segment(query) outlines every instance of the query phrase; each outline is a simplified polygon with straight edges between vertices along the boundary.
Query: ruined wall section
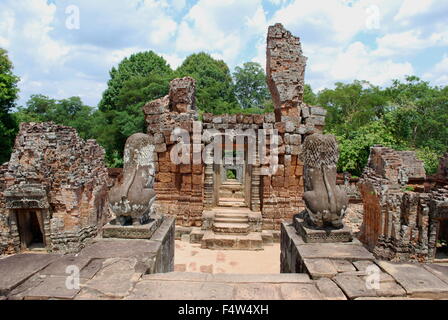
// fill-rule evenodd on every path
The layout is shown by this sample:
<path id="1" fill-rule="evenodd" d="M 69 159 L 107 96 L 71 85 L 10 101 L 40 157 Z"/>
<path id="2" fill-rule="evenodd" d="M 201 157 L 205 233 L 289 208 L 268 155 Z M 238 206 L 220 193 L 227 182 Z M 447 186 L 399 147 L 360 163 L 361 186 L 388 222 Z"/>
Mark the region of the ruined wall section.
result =
<path id="1" fill-rule="evenodd" d="M 201 226 L 202 222 L 204 178 L 204 164 L 192 164 L 193 151 L 198 150 L 202 152 L 203 145 L 199 136 L 199 141 L 193 135 L 193 122 L 198 120 L 198 115 L 195 109 L 195 80 L 190 77 L 180 79 L 175 79 L 171 82 L 169 95 L 146 104 L 143 108 L 148 134 L 154 137 L 156 157 L 156 181 L 154 186 L 157 196 L 155 204 L 156 208 L 162 213 L 176 215 L 177 225 L 188 226 Z M 178 141 L 173 141 L 172 134 L 175 128 L 180 128 L 188 132 L 190 142 L 197 142 L 195 146 L 191 145 L 188 151 L 191 159 L 190 164 L 175 164 L 171 158 L 171 152 L 176 146 Z"/>
<path id="2" fill-rule="evenodd" d="M 273 26 L 269 26 L 267 38 L 267 62 L 266 66 L 267 78 L 267 82 L 273 99 L 277 121 L 281 121 L 281 116 L 300 116 L 300 107 L 303 101 L 304 87 L 304 78 L 307 59 L 303 54 L 299 37 L 295 37 L 280 24 L 278 23 Z"/>
<path id="3" fill-rule="evenodd" d="M 14 247 L 12 239 L 10 236 L 10 228 L 8 216 L 8 211 L 6 207 L 6 202 L 4 197 L 4 193 L 6 189 L 6 181 L 5 176 L 8 166 L 8 162 L 0 166 L 0 255 L 5 254 L 9 254 L 14 253 Z"/>
<path id="4" fill-rule="evenodd" d="M 399 152 L 392 149 L 379 146 L 374 146 L 371 150 L 368 164 L 358 184 L 362 195 L 364 210 L 364 217 L 361 229 L 360 239 L 378 258 L 395 261 L 429 261 L 434 258 L 435 240 L 434 230 L 437 226 L 431 223 L 434 211 L 431 207 L 434 200 L 435 193 L 415 192 L 417 186 L 409 183 L 413 181 L 425 181 L 423 162 L 417 159 L 414 152 Z"/>
<path id="5" fill-rule="evenodd" d="M 50 243 L 47 243 L 47 248 L 68 252 L 78 251 L 85 239 L 96 236 L 97 230 L 108 220 L 107 195 L 109 183 L 108 173 L 104 161 L 104 150 L 93 140 L 85 141 L 79 137 L 75 129 L 51 123 L 25 123 L 21 124 L 19 133 L 16 138 L 14 149 L 7 169 L 5 173 L 6 187 L 11 198 L 8 214 L 19 208 L 14 207 L 15 200 L 25 203 L 28 199 L 14 199 L 15 194 L 20 194 L 37 186 L 46 193 L 45 201 L 49 203 L 48 213 L 50 218 L 47 228 L 50 233 Z"/>

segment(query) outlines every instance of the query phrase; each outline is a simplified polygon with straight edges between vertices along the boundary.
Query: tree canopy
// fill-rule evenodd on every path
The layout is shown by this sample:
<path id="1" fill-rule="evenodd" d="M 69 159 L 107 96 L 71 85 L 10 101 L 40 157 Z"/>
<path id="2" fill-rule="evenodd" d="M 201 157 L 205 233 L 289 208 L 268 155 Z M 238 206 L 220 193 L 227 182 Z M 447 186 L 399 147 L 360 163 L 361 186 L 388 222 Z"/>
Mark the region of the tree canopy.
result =
<path id="1" fill-rule="evenodd" d="M 13 73 L 13 64 L 9 59 L 6 50 L 0 48 L 0 164 L 9 160 L 10 155 L 14 140 L 15 135 L 17 131 L 17 124 L 12 116 L 10 112 L 15 105 L 15 102 L 18 97 L 18 93 L 19 91 L 17 85 L 20 79 L 15 75 Z"/>
<path id="2" fill-rule="evenodd" d="M 224 61 L 214 59 L 208 54 L 202 52 L 197 54 L 193 54 L 187 57 L 182 64 L 176 71 L 176 77 L 192 76 L 196 81 L 196 104 L 199 110 L 216 114 L 230 113 L 234 109 L 239 108 L 238 103 L 235 96 L 234 87 L 230 71 L 227 65 Z"/>
<path id="3" fill-rule="evenodd" d="M 233 74 L 233 78 L 235 83 L 235 94 L 238 101 L 243 109 L 256 108 L 264 108 L 269 100 L 271 99 L 266 80 L 266 76 L 263 69 L 259 63 L 251 62 L 247 62 L 241 67 L 237 66 Z"/>

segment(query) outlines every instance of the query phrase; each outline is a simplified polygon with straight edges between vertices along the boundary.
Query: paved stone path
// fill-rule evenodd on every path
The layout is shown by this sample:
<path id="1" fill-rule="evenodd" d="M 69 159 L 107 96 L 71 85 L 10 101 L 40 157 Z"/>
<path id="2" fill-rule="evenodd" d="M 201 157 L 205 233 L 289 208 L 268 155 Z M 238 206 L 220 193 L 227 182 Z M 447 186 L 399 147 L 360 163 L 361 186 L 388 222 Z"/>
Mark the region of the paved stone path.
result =
<path id="1" fill-rule="evenodd" d="M 36 254 L 20 254 L 0 259 L 0 300 L 11 299 L 159 299 L 167 300 L 188 299 L 217 299 L 268 300 L 281 299 L 292 300 L 329 299 L 333 300 L 360 299 L 448 299 L 448 266 L 433 264 L 424 265 L 412 264 L 396 264 L 382 261 L 375 264 L 381 269 L 378 288 L 368 289 L 366 280 L 369 275 L 365 270 L 368 262 L 353 263 L 357 269 L 347 271 L 342 267 L 338 269 L 337 275 L 313 280 L 306 274 L 223 274 L 178 272 L 144 275 L 149 263 L 146 259 L 144 245 L 126 251 L 127 242 L 121 242 L 118 250 L 112 250 L 109 242 L 99 241 L 78 255 Z M 76 266 L 80 271 L 80 288 L 74 288 L 66 272 L 68 266 Z"/>
<path id="2" fill-rule="evenodd" d="M 176 240 L 175 261 L 175 271 L 184 272 L 224 273 L 257 274 L 276 274 L 280 273 L 280 245 L 276 243 L 264 246 L 264 250 L 260 251 L 220 250 L 216 250 L 202 249 L 200 244 L 192 244 L 188 242 Z"/>

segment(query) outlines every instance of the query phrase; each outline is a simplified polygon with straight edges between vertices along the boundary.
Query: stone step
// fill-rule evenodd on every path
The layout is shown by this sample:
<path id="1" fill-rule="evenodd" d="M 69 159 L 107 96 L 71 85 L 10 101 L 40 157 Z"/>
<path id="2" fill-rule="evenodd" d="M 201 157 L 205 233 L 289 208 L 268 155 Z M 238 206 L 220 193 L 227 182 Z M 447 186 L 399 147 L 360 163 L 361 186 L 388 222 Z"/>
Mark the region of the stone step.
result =
<path id="1" fill-rule="evenodd" d="M 225 181 L 220 185 L 223 186 L 236 185 L 240 185 L 241 187 L 242 183 L 241 182 L 235 179 L 230 179 Z"/>
<path id="2" fill-rule="evenodd" d="M 230 207 L 247 207 L 244 200 L 242 200 L 231 198 L 220 198 L 219 201 L 219 206 Z"/>
<path id="3" fill-rule="evenodd" d="M 215 215 L 215 219 L 214 222 L 217 223 L 248 223 L 248 217 L 232 217 L 222 216 L 216 217 Z"/>
<path id="4" fill-rule="evenodd" d="M 224 184 L 219 187 L 220 190 L 224 190 L 237 191 L 243 190 L 243 185 L 239 184 Z"/>
<path id="5" fill-rule="evenodd" d="M 244 194 L 239 192 L 233 193 L 224 192 L 220 192 L 219 195 L 220 199 L 223 198 L 227 198 L 238 199 L 242 201 L 244 201 Z"/>
<path id="6" fill-rule="evenodd" d="M 201 247 L 205 249 L 220 250 L 263 250 L 263 241 L 260 233 L 250 233 L 246 235 L 230 235 L 215 233 L 212 231 L 207 231 L 202 239 L 201 243 Z"/>
<path id="7" fill-rule="evenodd" d="M 246 223 L 224 223 L 216 222 L 214 223 L 213 224 L 213 231 L 217 233 L 228 234 L 230 235 L 235 234 L 248 234 L 250 226 Z"/>
<path id="8" fill-rule="evenodd" d="M 220 218 L 228 218 L 243 219 L 247 219 L 248 217 L 248 213 L 242 212 L 230 212 L 220 211 L 215 214 L 215 219 Z"/>

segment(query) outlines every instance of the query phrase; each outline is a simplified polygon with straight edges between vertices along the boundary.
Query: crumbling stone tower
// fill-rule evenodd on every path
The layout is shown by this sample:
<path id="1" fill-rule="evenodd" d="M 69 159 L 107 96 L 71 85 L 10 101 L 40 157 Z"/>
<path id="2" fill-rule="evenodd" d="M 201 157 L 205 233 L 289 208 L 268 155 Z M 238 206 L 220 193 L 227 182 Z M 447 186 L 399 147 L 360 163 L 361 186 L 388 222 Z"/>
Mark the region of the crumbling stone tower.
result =
<path id="1" fill-rule="evenodd" d="M 36 248 L 64 252 L 76 252 L 83 247 L 86 240 L 95 236 L 98 230 L 107 221 L 107 196 L 109 180 L 107 170 L 104 163 L 104 150 L 93 140 L 85 141 L 79 137 L 75 129 L 50 123 L 21 123 L 10 162 L 0 167 L 0 254 L 17 252 Z"/>
<path id="2" fill-rule="evenodd" d="M 392 149 L 380 146 L 373 146 L 371 150 L 368 164 L 364 171 L 359 183 L 359 188 L 361 192 L 364 206 L 364 216 L 360 239 L 378 258 L 395 261 L 407 261 L 411 260 L 421 262 L 432 261 L 436 255 L 436 246 L 439 233 L 446 232 L 446 222 L 448 218 L 448 190 L 445 186 L 431 188 L 425 185 L 426 175 L 423 164 L 412 151 L 396 151 Z"/>

